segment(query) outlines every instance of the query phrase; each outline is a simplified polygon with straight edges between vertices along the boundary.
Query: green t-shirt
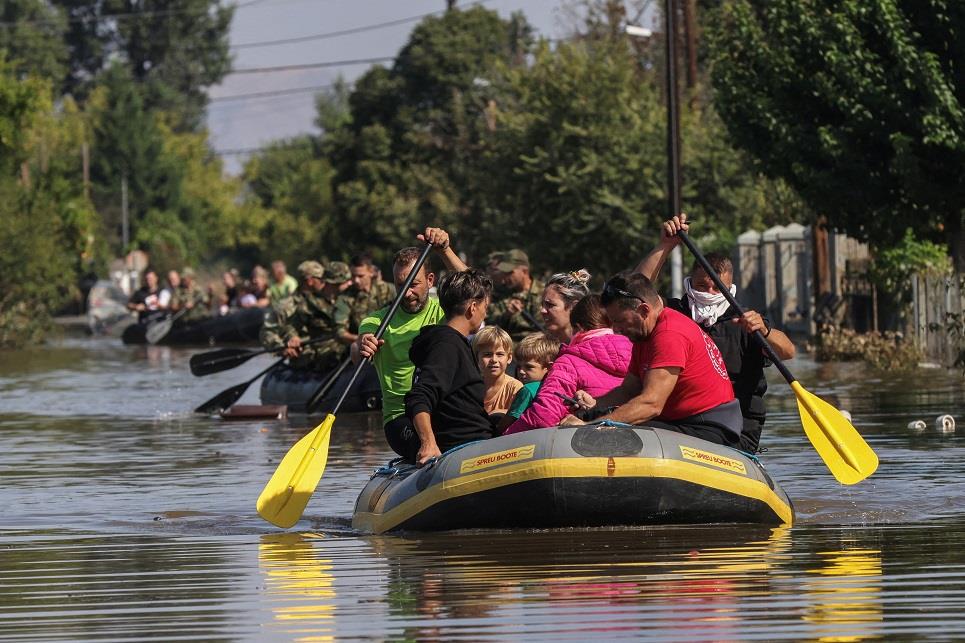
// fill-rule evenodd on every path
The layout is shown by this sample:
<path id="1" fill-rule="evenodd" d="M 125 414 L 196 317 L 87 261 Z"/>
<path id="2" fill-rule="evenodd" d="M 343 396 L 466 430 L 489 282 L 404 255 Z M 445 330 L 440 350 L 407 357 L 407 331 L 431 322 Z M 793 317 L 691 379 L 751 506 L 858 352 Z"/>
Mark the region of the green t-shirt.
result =
<path id="1" fill-rule="evenodd" d="M 383 400 L 383 424 L 405 414 L 404 396 L 410 390 L 414 366 L 409 357 L 409 349 L 414 339 L 423 327 L 441 322 L 445 317 L 437 299 L 430 297 L 425 307 L 417 314 L 408 313 L 400 307 L 393 316 L 383 336 L 385 342 L 374 356 L 373 363 L 379 375 Z M 359 327 L 359 334 L 375 333 L 389 308 L 384 307 L 364 318 Z"/>
<path id="2" fill-rule="evenodd" d="M 275 303 L 295 292 L 298 288 L 298 281 L 290 275 L 286 275 L 281 284 L 274 282 L 268 289 L 269 300 L 273 303 Z"/>
<path id="3" fill-rule="evenodd" d="M 537 382 L 527 382 L 517 393 L 512 402 L 507 414 L 518 420 L 522 414 L 532 403 L 543 381 Z"/>

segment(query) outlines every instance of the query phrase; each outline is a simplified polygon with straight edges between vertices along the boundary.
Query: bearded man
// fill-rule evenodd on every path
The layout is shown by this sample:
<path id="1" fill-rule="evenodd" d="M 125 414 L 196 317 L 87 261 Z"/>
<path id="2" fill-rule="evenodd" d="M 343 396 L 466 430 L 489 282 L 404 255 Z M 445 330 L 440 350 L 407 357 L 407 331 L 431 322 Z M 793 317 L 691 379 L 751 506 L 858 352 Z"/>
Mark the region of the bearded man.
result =
<path id="1" fill-rule="evenodd" d="M 391 306 L 383 307 L 362 320 L 358 330 L 359 336 L 353 346 L 353 358 L 371 358 L 379 377 L 383 400 L 382 417 L 386 439 L 395 452 L 406 456 L 413 438 L 418 439 L 412 422 L 405 414 L 405 397 L 411 387 L 415 367 L 408 354 L 412 343 L 423 327 L 440 323 L 446 317 L 437 299 L 430 297 L 430 289 L 435 285 L 436 275 L 425 262 L 404 294 L 399 309 L 392 318 L 382 338 L 377 340 L 374 335 Z M 432 245 L 447 269 L 454 272 L 466 271 L 467 267 L 451 248 L 448 233 L 438 228 L 428 228 L 417 238 Z M 418 247 L 407 247 L 397 252 L 393 261 L 393 278 L 397 289 L 401 289 L 422 252 Z"/>

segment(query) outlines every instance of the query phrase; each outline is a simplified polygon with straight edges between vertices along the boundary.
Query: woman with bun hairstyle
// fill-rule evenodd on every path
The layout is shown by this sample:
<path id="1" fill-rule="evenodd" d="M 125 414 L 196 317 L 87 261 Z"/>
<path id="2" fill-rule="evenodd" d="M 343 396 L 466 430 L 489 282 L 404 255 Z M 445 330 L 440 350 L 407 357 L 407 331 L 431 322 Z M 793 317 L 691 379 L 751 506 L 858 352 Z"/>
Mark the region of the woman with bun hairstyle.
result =
<path id="1" fill-rule="evenodd" d="M 590 273 L 584 269 L 570 272 L 554 274 L 547 282 L 542 296 L 541 314 L 545 332 L 555 337 L 564 344 L 569 343 L 573 333 L 570 317 L 571 312 L 575 305 L 589 293 L 588 283 L 590 279 Z"/>
<path id="2" fill-rule="evenodd" d="M 567 323 L 572 333 L 569 343 L 562 346 L 559 355 L 546 375 L 533 402 L 514 423 L 506 429 L 505 435 L 534 429 L 558 426 L 570 413 L 563 397 L 572 398 L 578 390 L 608 392 L 622 383 L 627 373 L 632 350 L 632 343 L 626 336 L 614 334 L 610 327 L 599 295 L 593 294 L 584 297 L 569 310 Z"/>

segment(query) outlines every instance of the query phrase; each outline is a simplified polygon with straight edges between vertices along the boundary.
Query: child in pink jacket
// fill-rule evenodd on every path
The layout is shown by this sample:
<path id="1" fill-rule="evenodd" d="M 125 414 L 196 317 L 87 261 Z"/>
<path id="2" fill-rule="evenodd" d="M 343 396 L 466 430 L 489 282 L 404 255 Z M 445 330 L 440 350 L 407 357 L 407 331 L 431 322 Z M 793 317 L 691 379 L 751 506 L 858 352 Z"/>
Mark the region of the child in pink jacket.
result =
<path id="1" fill-rule="evenodd" d="M 584 390 L 595 397 L 610 391 L 622 382 L 627 373 L 632 349 L 632 344 L 628 338 L 616 334 L 607 326 L 608 321 L 598 295 L 586 295 L 571 311 L 570 321 L 575 332 L 569 344 L 562 347 L 559 355 L 547 374 L 533 403 L 503 434 L 509 434 L 540 428 L 556 427 L 570 412 L 561 395 L 571 398 L 579 390 Z"/>

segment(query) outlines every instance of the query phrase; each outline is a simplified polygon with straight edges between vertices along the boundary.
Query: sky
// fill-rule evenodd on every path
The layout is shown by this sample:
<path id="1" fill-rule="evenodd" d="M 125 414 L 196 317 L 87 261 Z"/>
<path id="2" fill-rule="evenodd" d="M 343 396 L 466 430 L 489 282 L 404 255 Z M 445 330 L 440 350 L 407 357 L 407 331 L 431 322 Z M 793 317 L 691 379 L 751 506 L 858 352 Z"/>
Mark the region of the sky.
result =
<path id="1" fill-rule="evenodd" d="M 434 12 L 442 13 L 446 6 L 445 0 L 238 0 L 230 35 L 234 70 L 295 65 L 310 63 L 392 57 L 402 48 L 419 19 L 402 21 Z M 314 90 L 259 97 L 233 98 L 243 94 L 297 90 L 329 85 L 340 76 L 351 82 L 371 67 L 371 63 L 259 73 L 232 73 L 209 91 L 208 125 L 213 148 L 223 156 L 227 172 L 237 173 L 249 151 L 281 138 L 318 131 L 314 124 Z M 550 38 L 560 37 L 572 30 L 566 12 L 561 9 L 563 0 L 481 0 L 480 4 L 507 18 L 513 11 L 522 11 L 538 34 Z M 397 21 L 401 23 L 348 34 L 268 46 L 248 46 L 254 43 L 311 36 L 368 27 Z M 459 6 L 468 7 L 477 2 L 459 0 Z"/>

